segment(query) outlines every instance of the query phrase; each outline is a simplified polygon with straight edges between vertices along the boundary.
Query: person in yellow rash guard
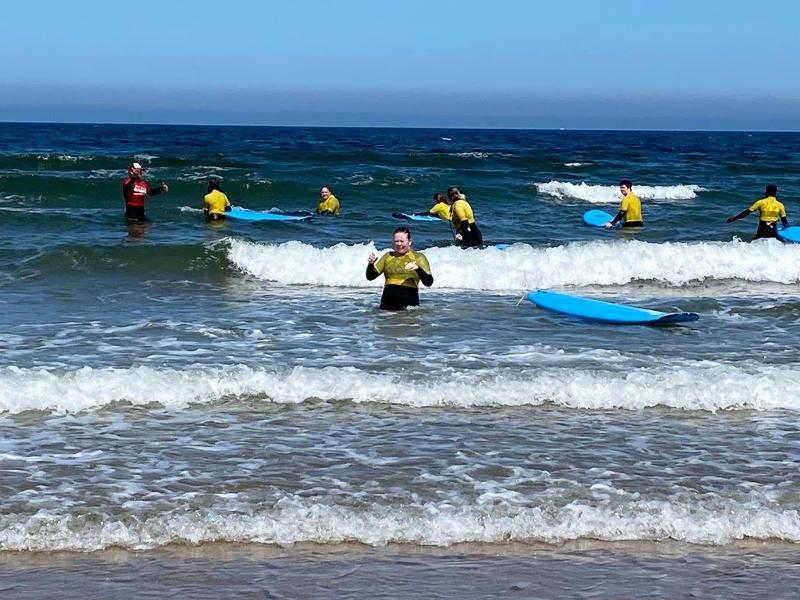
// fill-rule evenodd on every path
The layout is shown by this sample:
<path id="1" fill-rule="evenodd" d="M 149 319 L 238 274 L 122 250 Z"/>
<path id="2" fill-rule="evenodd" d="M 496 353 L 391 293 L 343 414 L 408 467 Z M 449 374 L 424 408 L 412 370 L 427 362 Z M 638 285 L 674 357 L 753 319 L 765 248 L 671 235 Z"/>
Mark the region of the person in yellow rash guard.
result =
<path id="1" fill-rule="evenodd" d="M 433 196 L 434 205 L 424 214 L 437 217 L 443 220 L 450 221 L 451 219 L 451 214 L 452 206 L 445 195 L 440 193 L 435 193 Z"/>
<path id="2" fill-rule="evenodd" d="M 222 192 L 219 179 L 211 178 L 208 183 L 208 192 L 204 197 L 204 211 L 207 222 L 226 219 L 225 212 L 231 211 L 231 204 L 226 195 Z"/>
<path id="3" fill-rule="evenodd" d="M 483 246 L 482 234 L 476 223 L 472 209 L 465 196 L 457 187 L 450 187 L 447 191 L 447 196 L 451 204 L 451 220 L 454 226 L 456 242 L 463 248 Z"/>
<path id="4" fill-rule="evenodd" d="M 756 234 L 755 239 L 764 238 L 777 238 L 777 222 L 780 218 L 783 228 L 789 225 L 784 205 L 777 198 L 777 187 L 774 185 L 766 185 L 765 197 L 755 202 L 752 206 L 736 215 L 727 218 L 725 222 L 730 223 L 739 219 L 743 218 L 756 211 L 759 211 L 759 222 Z"/>
<path id="5" fill-rule="evenodd" d="M 643 222 L 641 204 L 641 200 L 632 191 L 632 182 L 628 180 L 622 180 L 619 185 L 620 192 L 622 195 L 622 199 L 619 212 L 610 222 L 604 225 L 605 228 L 610 228 L 616 225 L 619 221 L 623 221 L 622 228 L 637 227 L 643 227 Z"/>
<path id="6" fill-rule="evenodd" d="M 418 286 L 421 281 L 426 287 L 430 287 L 434 280 L 427 260 L 423 253 L 412 251 L 411 246 L 412 241 L 410 229 L 404 227 L 398 227 L 393 233 L 393 250 L 382 255 L 379 260 L 375 253 L 370 254 L 366 271 L 366 278 L 371 281 L 383 274 L 386 279 L 381 299 L 380 308 L 384 310 L 403 310 L 410 306 L 419 306 Z"/>
<path id="7" fill-rule="evenodd" d="M 315 211 L 316 214 L 329 214 L 340 215 L 340 203 L 328 185 L 320 187 L 320 200 Z"/>

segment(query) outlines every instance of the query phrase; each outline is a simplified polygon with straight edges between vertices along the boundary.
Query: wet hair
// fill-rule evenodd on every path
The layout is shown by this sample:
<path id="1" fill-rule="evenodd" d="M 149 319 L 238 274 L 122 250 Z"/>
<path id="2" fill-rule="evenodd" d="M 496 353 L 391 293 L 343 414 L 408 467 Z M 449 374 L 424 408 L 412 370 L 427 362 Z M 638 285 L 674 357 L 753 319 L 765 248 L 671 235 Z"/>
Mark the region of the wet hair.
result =
<path id="1" fill-rule="evenodd" d="M 621 180 L 619 184 L 621 186 L 627 186 L 630 190 L 633 186 L 632 182 L 629 180 Z"/>
<path id="2" fill-rule="evenodd" d="M 433 199 L 435 203 L 446 202 L 447 198 L 444 194 L 438 192 L 433 195 Z"/>
<path id="3" fill-rule="evenodd" d="M 330 185 L 324 185 L 320 187 L 320 193 L 321 193 L 323 189 L 328 189 L 329 192 L 333 195 L 334 195 L 334 193 Z"/>
<path id="4" fill-rule="evenodd" d="M 447 189 L 447 197 L 454 200 L 459 198 L 461 194 L 459 188 L 455 186 L 452 186 Z"/>
<path id="5" fill-rule="evenodd" d="M 768 197 L 772 196 L 773 197 L 777 196 L 777 190 L 778 192 L 777 186 L 773 185 L 774 184 L 770 184 L 766 186 L 766 188 L 765 195 Z"/>
<path id="6" fill-rule="evenodd" d="M 411 241 L 412 236 L 411 232 L 408 228 L 404 226 L 399 226 L 401 227 L 398 227 L 394 230 L 393 235 L 399 233 L 404 233 L 406 234 L 409 241 Z"/>
<path id="7" fill-rule="evenodd" d="M 221 191 L 220 182 L 221 181 L 217 178 L 213 177 L 209 179 L 208 184 L 208 193 L 210 193 L 215 190 L 217 190 Z"/>

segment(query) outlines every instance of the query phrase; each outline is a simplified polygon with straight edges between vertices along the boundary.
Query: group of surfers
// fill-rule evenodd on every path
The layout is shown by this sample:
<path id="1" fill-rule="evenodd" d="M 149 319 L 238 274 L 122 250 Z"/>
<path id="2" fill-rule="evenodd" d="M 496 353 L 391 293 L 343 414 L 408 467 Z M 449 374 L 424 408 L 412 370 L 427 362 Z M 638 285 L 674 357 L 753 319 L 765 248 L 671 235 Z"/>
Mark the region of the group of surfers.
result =
<path id="1" fill-rule="evenodd" d="M 413 250 L 411 231 L 406 227 L 397 227 L 393 233 L 392 250 L 379 257 L 374 253 L 369 254 L 365 277 L 371 281 L 384 274 L 385 280 L 380 309 L 399 310 L 419 305 L 419 282 L 429 288 L 434 281 L 429 263 L 424 254 Z M 454 186 L 447 189 L 446 194 L 436 193 L 433 197 L 434 205 L 427 211 L 415 215 L 420 216 L 432 216 L 451 222 L 456 243 L 463 248 L 481 247 L 483 243 L 482 235 L 466 197 Z M 164 181 L 160 186 L 150 186 L 143 178 L 144 168 L 138 163 L 132 163 L 128 169 L 128 177 L 122 182 L 126 220 L 130 223 L 148 223 L 144 210 L 145 196 L 154 196 L 170 190 Z M 777 198 L 777 187 L 771 184 L 766 186 L 765 197 L 756 201 L 748 208 L 726 219 L 728 224 L 756 212 L 760 213 L 756 238 L 777 238 L 777 222 L 781 222 L 784 228 L 789 226 L 784 205 Z M 622 180 L 618 186 L 622 197 L 618 213 L 603 227 L 610 228 L 621 222 L 623 228 L 643 227 L 641 200 L 633 191 L 631 180 Z M 207 221 L 223 220 L 232 205 L 221 189 L 219 178 L 211 178 L 208 183 L 208 191 L 204 198 L 204 211 Z M 315 214 L 340 214 L 340 203 L 328 185 L 320 187 L 320 198 Z"/>

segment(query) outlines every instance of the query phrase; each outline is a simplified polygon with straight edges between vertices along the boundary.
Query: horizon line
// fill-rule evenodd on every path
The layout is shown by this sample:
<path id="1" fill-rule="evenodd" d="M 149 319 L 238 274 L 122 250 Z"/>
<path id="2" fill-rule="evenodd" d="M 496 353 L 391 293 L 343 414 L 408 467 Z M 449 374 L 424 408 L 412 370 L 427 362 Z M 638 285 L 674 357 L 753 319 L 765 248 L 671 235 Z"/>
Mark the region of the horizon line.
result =
<path id="1" fill-rule="evenodd" d="M 281 124 L 271 125 L 255 123 L 210 123 L 164 122 L 89 121 L 36 121 L 8 120 L 0 119 L 0 125 L 98 125 L 121 126 L 156 126 L 179 127 L 203 127 L 296 128 L 319 129 L 402 129 L 433 130 L 473 130 L 496 131 L 558 131 L 587 132 L 597 131 L 620 132 L 732 133 L 800 133 L 800 130 L 792 129 L 781 130 L 773 129 L 702 129 L 637 128 L 582 127 L 578 128 L 568 127 L 533 127 L 461 126 L 380 125 L 325 125 Z"/>

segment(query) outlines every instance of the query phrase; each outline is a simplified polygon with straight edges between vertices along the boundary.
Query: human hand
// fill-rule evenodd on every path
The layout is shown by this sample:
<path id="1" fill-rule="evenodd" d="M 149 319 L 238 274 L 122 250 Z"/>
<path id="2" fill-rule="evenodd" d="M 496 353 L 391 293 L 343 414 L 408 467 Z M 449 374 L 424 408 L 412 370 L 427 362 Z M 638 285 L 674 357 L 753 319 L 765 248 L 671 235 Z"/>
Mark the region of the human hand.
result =
<path id="1" fill-rule="evenodd" d="M 458 234 L 455 234 L 455 240 L 460 241 L 463 239 L 461 234 L 460 233 L 456 233 Z"/>
<path id="2" fill-rule="evenodd" d="M 730 223 L 734 221 L 734 219 L 733 217 L 729 217 L 727 218 L 726 219 L 726 223 Z"/>
<path id="3" fill-rule="evenodd" d="M 377 255 L 375 253 L 371 253 L 368 258 L 368 264 L 373 264 L 375 263 L 377 259 Z"/>
<path id="4" fill-rule="evenodd" d="M 411 262 L 405 264 L 404 269 L 407 271 L 415 271 L 418 267 L 417 263 L 415 261 L 411 261 Z"/>
<path id="5" fill-rule="evenodd" d="M 604 224 L 603 227 L 607 229 L 612 228 L 612 226 L 611 222 L 608 222 Z"/>

